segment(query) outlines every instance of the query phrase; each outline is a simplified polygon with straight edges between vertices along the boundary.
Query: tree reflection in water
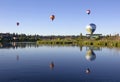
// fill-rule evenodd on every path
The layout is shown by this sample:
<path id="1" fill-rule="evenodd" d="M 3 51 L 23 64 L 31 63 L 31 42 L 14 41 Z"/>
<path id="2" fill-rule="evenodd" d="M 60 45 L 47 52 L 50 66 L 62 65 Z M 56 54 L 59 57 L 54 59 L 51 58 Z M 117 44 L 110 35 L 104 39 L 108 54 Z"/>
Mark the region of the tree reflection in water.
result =
<path id="1" fill-rule="evenodd" d="M 16 60 L 19 61 L 19 55 L 16 55 Z"/>

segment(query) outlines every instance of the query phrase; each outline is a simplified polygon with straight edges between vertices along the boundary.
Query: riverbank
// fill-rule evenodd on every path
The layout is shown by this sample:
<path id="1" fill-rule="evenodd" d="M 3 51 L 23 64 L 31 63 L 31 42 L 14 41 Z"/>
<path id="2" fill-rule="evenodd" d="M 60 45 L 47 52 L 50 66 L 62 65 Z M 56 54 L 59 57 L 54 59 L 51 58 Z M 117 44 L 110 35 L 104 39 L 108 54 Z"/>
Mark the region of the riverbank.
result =
<path id="1" fill-rule="evenodd" d="M 55 40 L 40 40 L 42 41 L 37 41 L 37 44 L 49 44 L 53 45 L 58 44 L 56 45 L 61 44 L 61 45 L 70 44 L 82 46 L 97 46 L 110 47 L 120 47 L 120 41 L 118 40 L 78 40 L 80 41 L 74 40 L 67 40 L 69 41 L 65 40 L 59 40 L 61 41 Z"/>

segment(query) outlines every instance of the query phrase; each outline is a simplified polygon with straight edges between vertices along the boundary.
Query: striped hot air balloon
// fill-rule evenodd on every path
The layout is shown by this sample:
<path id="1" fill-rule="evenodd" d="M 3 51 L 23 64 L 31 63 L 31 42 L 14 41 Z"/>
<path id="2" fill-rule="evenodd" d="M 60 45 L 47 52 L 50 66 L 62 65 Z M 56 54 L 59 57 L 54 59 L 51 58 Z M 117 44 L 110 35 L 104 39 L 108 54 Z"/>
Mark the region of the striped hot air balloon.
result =
<path id="1" fill-rule="evenodd" d="M 92 23 L 86 26 L 86 28 L 87 32 L 91 34 L 93 34 L 96 29 L 96 25 Z"/>

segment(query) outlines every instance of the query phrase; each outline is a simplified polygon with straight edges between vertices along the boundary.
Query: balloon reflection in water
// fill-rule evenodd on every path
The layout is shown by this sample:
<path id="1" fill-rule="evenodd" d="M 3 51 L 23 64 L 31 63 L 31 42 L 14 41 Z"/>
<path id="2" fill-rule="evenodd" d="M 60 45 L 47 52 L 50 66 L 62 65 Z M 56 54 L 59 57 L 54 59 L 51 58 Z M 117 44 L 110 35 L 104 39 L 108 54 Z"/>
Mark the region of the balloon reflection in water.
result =
<path id="1" fill-rule="evenodd" d="M 93 51 L 92 49 L 89 49 L 86 54 L 86 59 L 90 61 L 92 61 L 96 59 L 96 55 Z"/>
<path id="2" fill-rule="evenodd" d="M 54 62 L 52 61 L 49 66 L 50 66 L 51 69 L 55 68 L 54 67 Z"/>
<path id="3" fill-rule="evenodd" d="M 87 75 L 88 74 L 90 73 L 90 69 L 88 67 L 86 70 Z"/>

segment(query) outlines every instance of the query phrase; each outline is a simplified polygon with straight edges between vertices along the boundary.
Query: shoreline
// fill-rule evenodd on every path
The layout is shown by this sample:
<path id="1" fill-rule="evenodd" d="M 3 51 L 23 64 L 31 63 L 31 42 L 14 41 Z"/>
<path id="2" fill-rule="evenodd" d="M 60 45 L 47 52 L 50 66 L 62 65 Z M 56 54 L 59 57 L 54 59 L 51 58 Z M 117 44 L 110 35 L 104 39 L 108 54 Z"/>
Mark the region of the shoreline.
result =
<path id="1" fill-rule="evenodd" d="M 38 46 L 40 44 L 45 44 L 58 45 L 64 45 L 69 44 L 81 46 L 97 46 L 110 47 L 120 47 L 120 41 L 118 40 L 119 41 L 109 40 L 87 40 L 73 41 L 62 41 L 48 40 L 40 40 L 42 41 L 37 41 Z"/>

